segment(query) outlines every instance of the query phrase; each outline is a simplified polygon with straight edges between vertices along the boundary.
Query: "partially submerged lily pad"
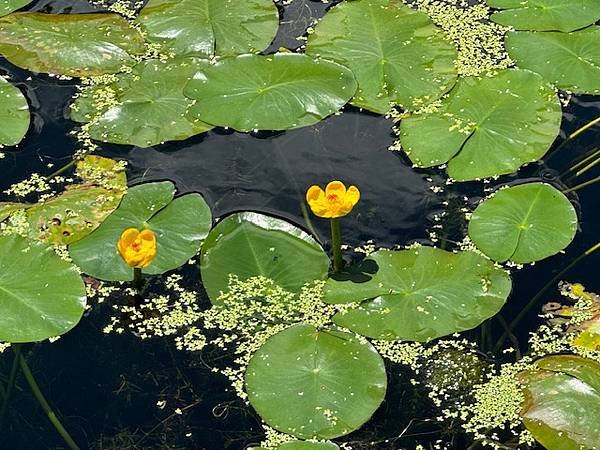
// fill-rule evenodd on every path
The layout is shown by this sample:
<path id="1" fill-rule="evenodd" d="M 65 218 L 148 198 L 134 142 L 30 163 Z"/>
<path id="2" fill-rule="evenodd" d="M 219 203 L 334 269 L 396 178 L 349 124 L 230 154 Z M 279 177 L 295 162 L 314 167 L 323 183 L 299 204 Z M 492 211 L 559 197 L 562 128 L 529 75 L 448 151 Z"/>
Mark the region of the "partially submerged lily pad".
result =
<path id="1" fill-rule="evenodd" d="M 537 261 L 558 253 L 572 241 L 577 229 L 577 214 L 571 203 L 560 191 L 549 185 L 542 183 L 531 183 L 502 189 L 479 205 L 473 213 L 469 222 L 469 236 L 480 250 L 495 261 L 503 262 L 509 260 L 518 263 L 527 263 Z"/>
<path id="2" fill-rule="evenodd" d="M 100 279 L 112 281 L 131 281 L 133 277 L 133 269 L 127 266 L 117 251 L 117 243 L 123 231 L 128 228 L 151 229 L 157 236 L 157 255 L 153 262 L 142 271 L 147 274 L 160 274 L 178 267 L 182 265 L 197 253 L 210 228 L 212 219 L 210 209 L 200 194 L 193 193 L 174 198 L 175 188 L 172 182 L 157 182 L 138 185 L 129 189 L 118 208 L 106 219 L 98 229 L 84 239 L 69 246 L 69 252 L 74 262 L 87 274 Z"/>
<path id="3" fill-rule="evenodd" d="M 34 0 L 0 0 L 0 17 L 7 15 L 27 5 Z"/>
<path id="4" fill-rule="evenodd" d="M 331 442 L 321 442 L 299 441 L 291 441 L 280 445 L 277 450 L 339 450 L 339 447 L 335 443 Z"/>
<path id="5" fill-rule="evenodd" d="M 511 290 L 511 280 L 505 271 L 494 267 L 493 263 L 475 252 L 452 253 L 440 249 L 424 246 L 413 249 L 398 251 L 380 250 L 367 257 L 360 266 L 340 275 L 337 280 L 330 277 L 325 288 L 324 301 L 328 303 L 346 303 L 357 302 L 356 306 L 333 316 L 335 323 L 362 335 L 377 339 L 395 340 L 399 339 L 423 342 L 473 328 L 497 313 L 504 304 Z"/>
<path id="6" fill-rule="evenodd" d="M 0 77 L 0 121 L 3 125 L 0 128 L 0 147 L 17 145 L 23 138 L 27 132 L 30 124 L 30 114 L 27 100 L 21 91 L 16 87 L 11 84 L 5 79 Z"/>
<path id="7" fill-rule="evenodd" d="M 416 114 L 401 120 L 400 139 L 403 148 L 413 163 L 419 167 L 430 167 L 448 163 L 448 175 L 460 182 L 511 173 L 526 163 L 538 160 L 546 153 L 559 133 L 562 115 L 560 102 L 555 92 L 540 75 L 526 70 L 509 69 L 501 71 L 491 77 L 469 77 L 461 79 L 436 111 Z"/>
<path id="8" fill-rule="evenodd" d="M 118 72 L 126 65 L 133 65 L 136 61 L 130 56 L 143 53 L 145 49 L 142 35 L 123 18 L 116 14 L 103 13 L 95 14 L 48 14 L 33 12 L 11 14 L 0 19 L 0 54 L 17 66 L 31 71 L 72 76 L 91 76 Z"/>
<path id="9" fill-rule="evenodd" d="M 312 326 L 300 324 L 291 327 L 270 338 L 253 356 L 246 371 L 246 386 L 250 403 L 268 425 L 278 430 L 303 439 L 314 438 L 327 439 L 347 434 L 358 428 L 367 421 L 383 401 L 386 390 L 386 374 L 383 361 L 370 343 L 360 341 L 351 334 L 327 329 L 319 330 Z"/>
<path id="10" fill-rule="evenodd" d="M 208 236 L 203 246 L 200 265 L 203 284 L 212 302 L 216 301 L 221 291 L 226 292 L 229 282 L 229 275 L 236 275 L 242 280 L 256 276 L 264 276 L 273 280 L 279 286 L 290 292 L 300 292 L 303 285 L 309 282 L 326 278 L 329 266 L 329 259 L 318 242 L 302 230 L 283 220 L 257 213 L 245 212 L 231 215 L 218 223 Z"/>
<path id="11" fill-rule="evenodd" d="M 325 60 L 315 61 L 306 55 L 296 54 L 277 54 L 268 56 L 256 55 L 244 55 L 232 58 L 226 58 L 199 73 L 188 85 L 184 94 L 198 101 L 190 110 L 191 117 L 216 125 L 247 132 L 255 129 L 268 130 L 282 130 L 311 125 L 340 110 L 354 94 L 356 90 L 356 82 L 352 73 L 345 67 Z"/>
<path id="12" fill-rule="evenodd" d="M 600 3 L 596 0 L 486 0 L 488 5 L 503 10 L 493 13 L 490 17 L 492 21 L 502 25 L 511 27 L 517 30 L 548 31 L 554 31 L 569 32 L 586 27 L 600 20 Z"/>
<path id="13" fill-rule="evenodd" d="M 183 90 L 188 81 L 198 72 L 208 66 L 208 61 L 194 58 L 178 58 L 165 62 L 158 60 L 149 60 L 135 66 L 130 74 L 119 76 L 118 81 L 109 85 L 92 85 L 85 89 L 72 105 L 71 119 L 83 122 L 91 122 L 88 128 L 90 136 L 94 139 L 106 142 L 147 147 L 173 140 L 182 140 L 211 129 L 212 126 L 197 120 L 189 120 L 186 114 L 193 101 L 183 95 Z M 115 105 L 107 105 L 103 108 L 95 104 L 101 96 L 97 93 L 105 89 L 110 89 L 115 97 Z"/>
<path id="14" fill-rule="evenodd" d="M 526 401 L 521 414 L 525 425 L 536 440 L 549 450 L 568 450 L 593 449 L 600 441 L 600 364 L 593 360 L 571 355 L 559 355 L 542 358 L 535 365 L 541 370 L 522 373 L 522 378 L 525 384 Z"/>
<path id="15" fill-rule="evenodd" d="M 148 41 L 162 44 L 164 50 L 179 55 L 190 55 L 206 57 L 219 56 L 230 56 L 247 53 L 257 53 L 263 50 L 271 43 L 278 29 L 279 19 L 277 8 L 272 0 L 150 0 L 141 11 L 137 20 L 144 27 Z"/>
<path id="16" fill-rule="evenodd" d="M 393 105 L 400 105 L 406 109 L 416 109 L 439 98 L 455 84 L 457 74 L 455 64 L 457 54 L 453 44 L 447 41 L 442 31 L 436 27 L 425 13 L 416 11 L 396 0 L 358 0 L 343 2 L 333 7 L 318 24 L 309 37 L 305 52 L 314 57 L 321 57 L 335 61 L 351 69 L 358 80 L 358 90 L 351 102 L 356 106 L 380 113 L 387 113 Z"/>
<path id="17" fill-rule="evenodd" d="M 83 281 L 73 265 L 61 259 L 48 245 L 30 240 L 16 235 L 0 237 L 0 341 L 18 343 L 39 341 L 64 334 L 76 325 L 82 317 L 86 302 L 86 293 Z"/>
<path id="18" fill-rule="evenodd" d="M 532 70 L 542 75 L 545 79 L 561 89 L 584 94 L 600 94 L 600 49 L 598 45 L 600 41 L 600 26 L 592 26 L 582 30 L 570 33 L 550 32 L 511 32 L 506 35 L 506 47 L 510 56 L 520 68 Z"/>

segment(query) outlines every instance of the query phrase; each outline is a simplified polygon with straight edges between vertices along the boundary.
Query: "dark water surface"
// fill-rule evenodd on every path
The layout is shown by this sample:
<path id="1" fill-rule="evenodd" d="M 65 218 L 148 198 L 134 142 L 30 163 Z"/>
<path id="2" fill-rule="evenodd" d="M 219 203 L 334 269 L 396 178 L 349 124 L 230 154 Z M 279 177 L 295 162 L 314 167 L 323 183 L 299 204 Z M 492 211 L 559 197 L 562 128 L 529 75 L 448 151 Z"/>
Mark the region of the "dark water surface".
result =
<path id="1" fill-rule="evenodd" d="M 372 239 L 379 246 L 403 245 L 413 241 L 427 242 L 434 215 L 447 209 L 441 202 L 448 201 L 454 210 L 476 204 L 483 194 L 480 183 L 453 184 L 437 195 L 429 187 L 444 184 L 443 171 L 413 170 L 404 155 L 386 150 L 393 141 L 392 121 L 348 107 L 343 113 L 306 128 L 279 133 L 242 134 L 218 129 L 183 141 L 144 149 L 102 143 L 99 154 L 129 161 L 128 175 L 131 184 L 153 180 L 171 179 L 181 192 L 202 192 L 217 218 L 238 210 L 255 210 L 281 216 L 303 227 L 313 229 L 327 247 L 327 221 L 309 218 L 303 212 L 305 188 L 337 178 L 360 187 L 363 197 L 356 210 L 344 223 L 344 241 L 354 247 Z M 113 449 L 241 449 L 262 439 L 259 419 L 229 389 L 225 378 L 210 372 L 211 355 L 193 356 L 177 351 L 171 338 L 142 341 L 129 333 L 105 335 L 101 332 L 112 312 L 108 303 L 93 308 L 75 329 L 53 344 L 45 343 L 30 347 L 30 364 L 48 398 L 82 448 Z M 23 71 L 0 58 L 0 72 L 27 93 L 34 123 L 18 151 L 6 151 L 6 158 L 0 161 L 0 191 L 36 172 L 46 174 L 69 161 L 78 144 L 69 133 L 77 128 L 68 118 L 68 107 L 77 80 L 64 81 Z M 416 434 L 423 442 L 441 440 L 454 450 L 465 450 L 465 442 L 445 437 L 442 427 L 429 423 L 436 414 L 422 391 L 415 390 L 395 367 L 390 375 L 387 400 L 370 423 L 342 440 L 367 442 L 358 448 L 391 449 L 414 449 Z M 596 243 L 600 218 L 600 188 L 596 185 L 571 198 L 580 209 L 580 231 L 566 252 L 514 273 L 514 293 L 501 314 L 509 321 L 546 282 L 582 252 Z M 0 436 L 0 450 L 40 450 L 65 448 L 20 379 L 7 425 Z M 595 127 L 541 163 L 530 165 L 517 175 L 503 178 L 496 183 L 543 179 L 563 187 L 560 175 L 571 163 L 599 145 L 600 127 Z M 297 0 L 282 9 L 282 26 L 270 51 L 281 47 L 296 48 L 303 43 L 295 38 L 329 7 L 319 1 Z M 600 114 L 599 97 L 577 96 L 564 111 L 563 129 L 555 147 L 564 137 Z M 600 291 L 597 253 L 566 274 L 565 279 L 582 283 L 592 290 Z M 86 12 L 97 10 L 84 1 L 40 0 L 29 9 L 55 13 Z M 446 223 L 447 239 L 464 237 L 464 221 L 451 218 Z M 538 323 L 536 310 L 517 332 L 522 344 Z M 195 269 L 183 269 L 189 288 L 200 289 Z M 5 379 L 12 359 L 6 353 L 0 359 L 0 379 Z M 554 288 L 545 295 L 545 301 L 558 298 Z M 155 405 L 161 399 L 168 400 L 163 411 Z M 414 420 L 402 437 L 386 443 L 400 433 Z M 492 320 L 496 337 L 502 332 Z M 173 414 L 175 408 L 185 409 L 182 415 Z"/>

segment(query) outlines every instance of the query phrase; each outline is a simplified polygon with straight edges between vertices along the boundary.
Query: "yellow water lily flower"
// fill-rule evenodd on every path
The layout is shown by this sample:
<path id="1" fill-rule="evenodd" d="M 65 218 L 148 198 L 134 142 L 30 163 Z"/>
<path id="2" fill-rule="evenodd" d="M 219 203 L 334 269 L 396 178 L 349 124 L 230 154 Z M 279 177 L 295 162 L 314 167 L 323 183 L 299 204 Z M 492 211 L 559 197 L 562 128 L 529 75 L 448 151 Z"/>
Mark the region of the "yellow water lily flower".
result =
<path id="1" fill-rule="evenodd" d="M 128 266 L 135 268 L 144 268 L 151 264 L 155 257 L 157 252 L 156 238 L 155 233 L 148 229 L 141 231 L 135 228 L 129 228 L 123 232 L 117 244 L 117 248 L 119 253 Z"/>
<path id="2" fill-rule="evenodd" d="M 306 199 L 312 211 L 316 216 L 326 218 L 335 218 L 342 217 L 350 213 L 353 208 L 358 202 L 360 198 L 360 192 L 356 186 L 350 186 L 347 190 L 345 185 L 340 181 L 330 181 L 324 191 L 321 187 L 314 185 L 307 190 Z"/>

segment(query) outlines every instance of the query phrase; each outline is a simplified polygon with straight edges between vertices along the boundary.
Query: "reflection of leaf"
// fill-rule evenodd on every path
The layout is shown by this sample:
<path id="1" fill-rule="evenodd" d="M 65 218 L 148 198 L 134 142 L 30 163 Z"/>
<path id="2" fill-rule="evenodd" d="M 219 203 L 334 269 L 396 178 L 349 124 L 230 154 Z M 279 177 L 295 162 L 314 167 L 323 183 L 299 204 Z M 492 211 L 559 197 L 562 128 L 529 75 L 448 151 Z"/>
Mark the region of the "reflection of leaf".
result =
<path id="1" fill-rule="evenodd" d="M 358 428 L 368 420 L 384 399 L 386 388 L 386 373 L 382 359 L 370 343 L 356 339 L 352 334 L 327 329 L 319 330 L 312 326 L 300 324 L 288 328 L 270 338 L 252 357 L 246 371 L 246 385 L 249 401 L 268 425 L 278 430 L 300 438 L 317 438 L 326 439 L 347 434 Z"/>
<path id="2" fill-rule="evenodd" d="M 0 122 L 2 125 L 0 128 L 0 147 L 7 145 L 10 146 L 17 145 L 23 138 L 28 130 L 30 122 L 30 116 L 28 104 L 26 99 L 19 89 L 0 77 Z"/>
<path id="3" fill-rule="evenodd" d="M 124 65 L 132 65 L 134 61 L 130 54 L 144 53 L 143 36 L 118 14 L 48 14 L 27 12 L 11 14 L 0 19 L 0 54 L 17 66 L 31 71 L 76 76 L 89 76 L 120 72 Z"/>
<path id="4" fill-rule="evenodd" d="M 17 235 L 0 237 L 0 341 L 9 342 L 34 342 L 66 333 L 78 323 L 82 316 L 86 301 L 84 284 L 74 266 L 58 257 L 52 248 L 43 243 L 35 242 Z"/>

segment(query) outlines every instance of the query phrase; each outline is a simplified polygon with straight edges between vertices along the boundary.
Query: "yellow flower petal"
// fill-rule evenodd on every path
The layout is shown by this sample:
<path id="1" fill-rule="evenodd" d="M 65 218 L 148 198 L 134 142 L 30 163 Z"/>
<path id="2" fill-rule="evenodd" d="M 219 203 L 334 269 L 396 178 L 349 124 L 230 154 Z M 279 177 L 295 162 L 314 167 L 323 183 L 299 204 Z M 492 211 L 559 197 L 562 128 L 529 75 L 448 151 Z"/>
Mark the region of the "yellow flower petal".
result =
<path id="1" fill-rule="evenodd" d="M 359 189 L 355 186 L 353 185 L 348 188 L 348 189 L 346 193 L 346 198 L 352 205 L 353 206 L 357 204 L 360 199 L 360 193 Z"/>
<path id="2" fill-rule="evenodd" d="M 346 188 L 344 184 L 340 181 L 335 180 L 328 183 L 325 190 L 326 196 L 328 197 L 332 195 L 336 195 L 340 197 L 344 196 L 346 193 Z"/>
<path id="3" fill-rule="evenodd" d="M 156 235 L 150 230 L 146 229 L 141 232 L 134 228 L 129 228 L 122 233 L 121 237 L 117 243 L 117 250 L 127 265 L 134 268 L 144 268 L 151 264 L 155 257 L 157 252 L 156 243 Z"/>

